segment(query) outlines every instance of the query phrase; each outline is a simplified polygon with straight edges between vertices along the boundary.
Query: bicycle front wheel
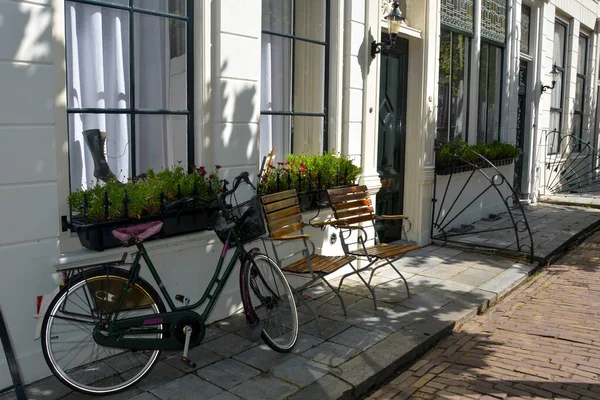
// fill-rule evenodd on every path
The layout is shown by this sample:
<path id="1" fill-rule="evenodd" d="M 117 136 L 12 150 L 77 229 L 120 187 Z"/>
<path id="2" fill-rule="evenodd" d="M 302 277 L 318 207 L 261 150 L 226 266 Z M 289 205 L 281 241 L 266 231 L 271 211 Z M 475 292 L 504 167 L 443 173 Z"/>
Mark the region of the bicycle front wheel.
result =
<path id="1" fill-rule="evenodd" d="M 273 260 L 264 254 L 257 253 L 252 255 L 250 270 L 247 276 L 247 291 L 250 295 L 251 305 L 263 324 L 262 337 L 266 344 L 274 350 L 282 353 L 289 352 L 295 344 L 298 336 L 298 318 L 293 293 L 282 271 Z"/>
<path id="2" fill-rule="evenodd" d="M 161 298 L 148 282 L 139 277 L 133 286 L 128 288 L 124 300 L 120 302 L 128 280 L 129 272 L 116 268 L 103 269 L 90 271 L 75 278 L 57 294 L 49 306 L 43 322 L 42 335 L 42 346 L 44 355 L 48 365 L 56 377 L 70 388 L 83 393 L 95 395 L 105 395 L 119 392 L 133 385 L 143 378 L 158 361 L 160 351 L 154 350 L 132 350 L 112 348 L 98 345 L 93 338 L 94 330 L 110 321 L 118 310 L 118 319 L 157 314 L 166 310 Z M 162 333 L 150 333 L 139 337 L 161 338 Z M 152 328 L 161 328 L 160 324 Z"/>

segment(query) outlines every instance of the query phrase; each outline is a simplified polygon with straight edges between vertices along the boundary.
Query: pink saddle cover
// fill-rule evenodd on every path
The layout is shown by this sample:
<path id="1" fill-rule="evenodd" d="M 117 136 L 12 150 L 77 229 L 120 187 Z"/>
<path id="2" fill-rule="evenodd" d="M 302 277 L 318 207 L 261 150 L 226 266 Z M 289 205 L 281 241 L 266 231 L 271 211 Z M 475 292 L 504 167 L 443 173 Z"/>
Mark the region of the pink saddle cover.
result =
<path id="1" fill-rule="evenodd" d="M 130 243 L 134 241 L 140 242 L 151 237 L 156 234 L 159 233 L 163 226 L 163 222 L 159 221 L 154 221 L 146 223 L 123 228 L 119 228 L 112 231 L 113 236 L 118 239 L 122 242 L 126 243 Z"/>

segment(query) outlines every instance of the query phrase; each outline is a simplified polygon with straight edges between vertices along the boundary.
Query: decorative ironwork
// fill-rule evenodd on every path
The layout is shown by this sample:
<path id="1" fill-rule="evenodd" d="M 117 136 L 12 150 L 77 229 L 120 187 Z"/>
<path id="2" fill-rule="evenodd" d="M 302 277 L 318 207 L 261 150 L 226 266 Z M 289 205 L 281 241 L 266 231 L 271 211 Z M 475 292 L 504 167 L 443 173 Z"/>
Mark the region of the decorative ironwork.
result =
<path id="1" fill-rule="evenodd" d="M 482 37 L 500 43 L 505 43 L 506 37 L 506 0 L 482 0 L 481 19 L 481 31 Z"/>
<path id="2" fill-rule="evenodd" d="M 530 48 L 530 31 L 531 9 L 529 6 L 523 5 L 521 7 L 521 14 L 520 37 L 520 52 L 522 53 L 529 54 Z"/>
<path id="3" fill-rule="evenodd" d="M 543 131 L 541 139 L 539 155 L 546 154 L 543 168 L 540 172 L 540 177 L 543 183 L 542 193 L 547 195 L 566 194 L 588 195 L 600 191 L 600 181 L 597 170 L 600 156 L 591 144 L 572 134 L 562 136 L 555 131 Z M 548 155 L 548 148 L 558 150 Z"/>
<path id="4" fill-rule="evenodd" d="M 473 32 L 473 0 L 441 0 L 441 24 L 450 28 L 454 28 L 464 32 L 472 34 Z"/>
<path id="5" fill-rule="evenodd" d="M 433 199 L 431 237 L 432 241 L 513 255 L 526 256 L 531 262 L 534 258 L 533 237 L 522 205 L 510 182 L 494 164 L 477 152 L 456 142 L 450 151 L 452 159 L 450 174 L 439 177 L 437 164 L 434 182 L 434 195 Z M 437 152 L 441 149 L 440 143 L 436 142 Z M 462 173 L 460 166 L 464 166 L 468 171 Z M 482 209 L 489 210 L 483 215 Z"/>
<path id="6" fill-rule="evenodd" d="M 526 94 L 527 77 L 528 71 L 527 73 L 528 66 L 527 62 L 521 61 L 519 68 L 518 79 L 517 115 L 516 134 L 516 146 L 521 150 L 521 154 L 515 163 L 514 178 L 514 188 L 517 193 L 522 194 L 522 185 L 523 159 L 524 148 L 525 120 Z"/>

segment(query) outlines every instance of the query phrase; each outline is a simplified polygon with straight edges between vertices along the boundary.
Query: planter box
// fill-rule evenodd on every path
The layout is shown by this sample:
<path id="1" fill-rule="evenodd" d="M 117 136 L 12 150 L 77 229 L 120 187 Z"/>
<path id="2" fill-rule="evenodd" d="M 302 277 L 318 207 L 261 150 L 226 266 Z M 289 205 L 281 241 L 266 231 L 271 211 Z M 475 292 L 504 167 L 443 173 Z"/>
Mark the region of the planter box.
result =
<path id="1" fill-rule="evenodd" d="M 161 215 L 139 219 L 129 219 L 114 221 L 97 223 L 85 224 L 82 217 L 73 217 L 68 227 L 72 232 L 76 232 L 83 247 L 93 250 L 98 251 L 121 246 L 121 242 L 111 234 L 114 229 L 131 226 L 151 221 L 162 221 L 164 225 L 160 233 L 147 240 L 185 234 L 200 231 L 213 229 L 214 223 L 219 211 L 218 207 L 210 209 L 205 209 L 189 210 L 181 212 L 173 211 L 167 212 Z"/>
<path id="2" fill-rule="evenodd" d="M 436 164 L 436 175 L 447 175 L 471 171 L 477 168 L 489 168 L 490 166 L 487 162 L 483 161 L 474 161 L 475 166 L 467 164 Z M 503 159 L 495 160 L 491 161 L 493 165 L 497 167 L 502 166 L 509 165 L 514 163 L 514 159 L 510 158 L 511 159 Z"/>

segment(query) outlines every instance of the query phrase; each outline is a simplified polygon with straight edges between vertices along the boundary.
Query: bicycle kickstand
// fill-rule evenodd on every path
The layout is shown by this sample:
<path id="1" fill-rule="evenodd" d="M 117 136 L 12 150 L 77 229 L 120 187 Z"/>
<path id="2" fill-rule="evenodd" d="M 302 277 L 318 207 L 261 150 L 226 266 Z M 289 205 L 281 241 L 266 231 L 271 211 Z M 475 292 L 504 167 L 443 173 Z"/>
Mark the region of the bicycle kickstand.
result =
<path id="1" fill-rule="evenodd" d="M 185 338 L 185 342 L 183 354 L 180 360 L 187 366 L 190 368 L 195 368 L 196 364 L 190 360 L 187 356 L 188 356 L 189 346 L 192 329 L 190 326 L 186 325 L 184 328 Z"/>

